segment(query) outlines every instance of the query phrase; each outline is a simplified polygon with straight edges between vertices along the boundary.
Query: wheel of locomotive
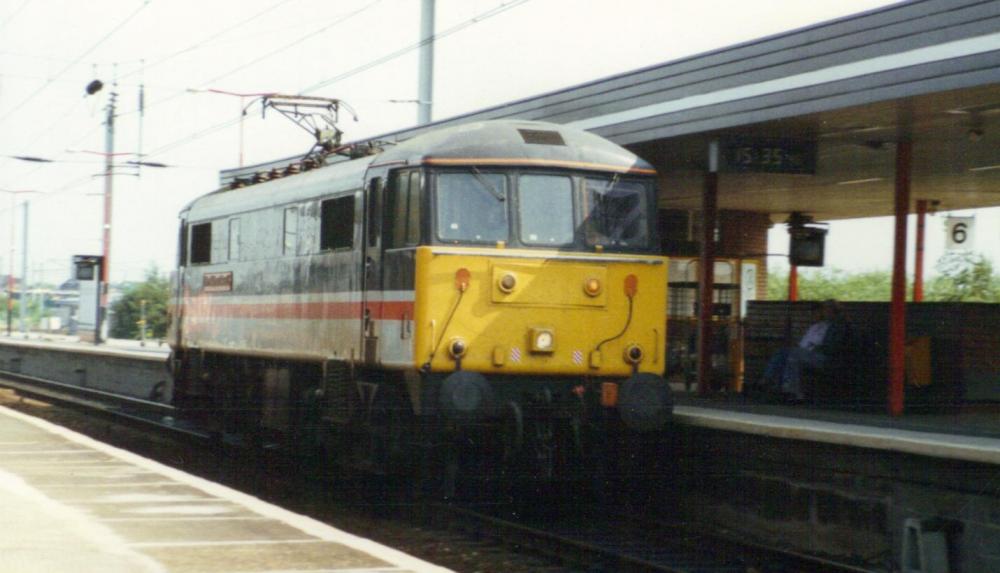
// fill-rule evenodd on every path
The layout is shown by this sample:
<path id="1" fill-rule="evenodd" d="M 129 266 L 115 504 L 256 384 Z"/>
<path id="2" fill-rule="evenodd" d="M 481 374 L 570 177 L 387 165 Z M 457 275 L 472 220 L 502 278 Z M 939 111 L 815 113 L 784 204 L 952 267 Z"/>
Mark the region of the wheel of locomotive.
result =
<path id="1" fill-rule="evenodd" d="M 394 382 L 383 382 L 376 385 L 366 417 L 366 425 L 368 432 L 367 450 L 363 464 L 368 466 L 376 473 L 384 475 L 397 475 L 404 474 L 413 469 L 410 453 L 406 447 L 413 430 L 413 421 L 412 410 L 409 405 L 409 401 L 403 388 Z"/>
<path id="2" fill-rule="evenodd" d="M 494 501 L 504 502 L 512 499 L 515 495 L 519 477 L 523 472 L 524 433 L 524 415 L 520 405 L 513 401 L 508 401 L 500 406 L 494 442 L 491 447 L 485 448 L 485 468 L 481 473 L 485 478 L 489 487 L 485 489 Z"/>

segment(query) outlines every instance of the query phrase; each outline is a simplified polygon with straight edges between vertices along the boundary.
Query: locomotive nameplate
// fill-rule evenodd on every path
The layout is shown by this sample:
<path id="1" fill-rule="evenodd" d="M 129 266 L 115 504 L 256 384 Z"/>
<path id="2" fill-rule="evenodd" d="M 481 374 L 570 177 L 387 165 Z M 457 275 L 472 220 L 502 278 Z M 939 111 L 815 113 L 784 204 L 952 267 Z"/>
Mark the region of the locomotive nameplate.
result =
<path id="1" fill-rule="evenodd" d="M 203 292 L 230 292 L 233 288 L 233 272 L 216 272 L 214 273 L 205 273 L 203 276 Z"/>

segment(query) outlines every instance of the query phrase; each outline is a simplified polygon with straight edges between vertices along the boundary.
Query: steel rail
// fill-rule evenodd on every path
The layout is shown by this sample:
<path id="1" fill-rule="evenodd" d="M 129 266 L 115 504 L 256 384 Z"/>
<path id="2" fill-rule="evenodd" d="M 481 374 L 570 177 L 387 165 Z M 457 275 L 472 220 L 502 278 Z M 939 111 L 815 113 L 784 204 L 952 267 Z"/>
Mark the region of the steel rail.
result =
<path id="1" fill-rule="evenodd" d="M 190 428 L 176 426 L 165 420 L 176 415 L 176 408 L 166 404 L 89 388 L 38 378 L 0 369 L 0 386 L 13 390 L 22 396 L 98 414 L 118 422 L 169 433 L 183 439 L 201 442 L 211 439 L 211 434 Z"/>
<path id="2" fill-rule="evenodd" d="M 744 570 L 749 562 L 779 563 L 788 570 L 815 573 L 876 573 L 873 569 L 840 562 L 828 558 L 698 530 L 689 524 L 679 524 L 641 521 L 625 516 L 609 525 L 620 525 L 622 520 L 632 521 L 637 530 L 677 528 L 684 535 L 673 541 L 665 541 L 663 547 L 650 548 L 650 552 L 659 554 L 654 558 L 630 554 L 628 550 L 605 546 L 582 539 L 576 539 L 565 533 L 560 534 L 459 506 L 438 504 L 432 507 L 440 513 L 463 520 L 479 534 L 491 536 L 506 544 L 522 545 L 549 556 L 578 563 L 613 565 L 616 571 L 627 571 L 669 573 L 689 573 L 696 571 L 716 570 L 721 571 Z M 698 555 L 707 547 L 717 548 L 708 558 Z"/>
<path id="3" fill-rule="evenodd" d="M 690 573 L 695 570 L 704 571 L 704 564 L 691 564 L 679 565 L 658 561 L 616 550 L 580 539 L 575 539 L 567 535 L 555 533 L 532 526 L 500 518 L 471 509 L 452 505 L 443 505 L 439 504 L 431 507 L 442 514 L 465 521 L 480 534 L 492 536 L 502 543 L 528 547 L 539 553 L 569 562 L 613 566 L 615 571 L 631 572 L 674 573 Z M 689 553 L 683 557 L 693 557 Z"/>

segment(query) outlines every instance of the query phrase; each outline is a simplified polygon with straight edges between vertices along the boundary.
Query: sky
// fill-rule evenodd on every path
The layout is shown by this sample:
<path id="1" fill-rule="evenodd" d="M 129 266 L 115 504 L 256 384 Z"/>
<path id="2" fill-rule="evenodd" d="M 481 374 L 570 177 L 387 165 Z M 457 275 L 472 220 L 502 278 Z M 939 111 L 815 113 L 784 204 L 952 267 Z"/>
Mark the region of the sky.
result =
<path id="1" fill-rule="evenodd" d="M 6 274 L 10 252 L 11 198 L 15 200 L 16 275 L 20 275 L 22 201 L 29 200 L 28 251 L 29 281 L 60 282 L 68 277 L 72 254 L 100 254 L 104 188 L 105 110 L 112 92 L 117 94 L 114 149 L 116 161 L 142 160 L 167 164 L 167 169 L 118 167 L 113 182 L 112 281 L 139 280 L 153 264 L 165 272 L 176 263 L 177 214 L 191 199 L 217 188 L 219 170 L 237 166 L 242 155 L 247 165 L 306 152 L 312 144 L 310 136 L 273 112 L 263 118 L 252 98 L 208 92 L 213 89 L 233 94 L 288 93 L 340 98 L 356 109 L 358 118 L 341 117 L 346 141 L 409 127 L 416 123 L 417 64 L 420 0 L 101 0 L 0 0 L 0 189 L 34 193 L 0 194 L 0 274 Z M 626 0 L 593 2 L 578 0 L 437 0 L 433 119 L 440 119 L 890 4 L 887 0 L 702 0 Z M 891 224 L 881 221 L 835 223 L 828 248 L 828 264 L 849 270 L 888 268 L 890 254 L 856 242 L 867 233 L 891 233 Z M 779 225 L 772 233 L 771 252 L 785 252 L 788 237 Z M 57 160 L 53 163 L 24 163 L 8 156 L 34 156 Z M 99 78 L 105 88 L 86 98 L 84 87 Z M 144 86 L 144 114 L 138 112 L 140 85 Z M 935 233 L 929 232 L 929 257 L 934 257 Z M 984 211 L 982 221 L 997 215 Z"/>

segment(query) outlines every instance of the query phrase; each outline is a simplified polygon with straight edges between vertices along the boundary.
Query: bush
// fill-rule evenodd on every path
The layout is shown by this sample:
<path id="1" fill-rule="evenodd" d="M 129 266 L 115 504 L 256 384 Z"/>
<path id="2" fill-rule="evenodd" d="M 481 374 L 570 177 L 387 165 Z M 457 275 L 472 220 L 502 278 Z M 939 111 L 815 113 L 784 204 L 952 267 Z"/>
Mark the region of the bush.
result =
<path id="1" fill-rule="evenodd" d="M 161 276 L 156 268 L 148 270 L 144 281 L 127 287 L 122 296 L 112 306 L 114 321 L 109 335 L 113 338 L 136 339 L 140 338 L 140 322 L 142 315 L 142 301 L 146 302 L 146 338 L 162 338 L 166 336 L 169 320 L 167 310 L 169 294 L 169 282 L 165 277 Z"/>

